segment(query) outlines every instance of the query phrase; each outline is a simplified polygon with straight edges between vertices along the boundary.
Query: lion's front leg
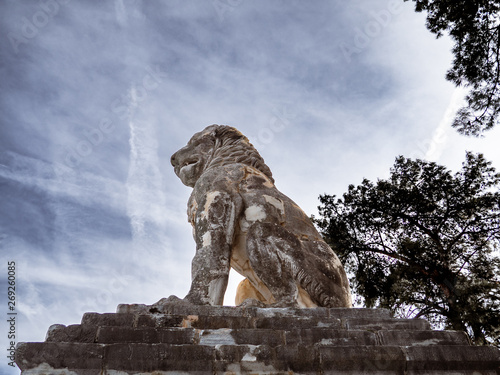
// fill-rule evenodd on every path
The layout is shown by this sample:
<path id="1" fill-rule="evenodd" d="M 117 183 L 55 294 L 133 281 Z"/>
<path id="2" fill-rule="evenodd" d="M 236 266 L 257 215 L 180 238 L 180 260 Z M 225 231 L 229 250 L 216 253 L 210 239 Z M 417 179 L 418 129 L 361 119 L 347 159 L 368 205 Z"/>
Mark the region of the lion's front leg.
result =
<path id="1" fill-rule="evenodd" d="M 233 242 L 236 220 L 241 209 L 241 198 L 237 196 L 232 196 L 226 192 L 220 191 L 212 191 L 197 199 L 198 202 L 193 224 L 194 228 L 194 236 L 196 243 L 196 253 L 192 263 L 192 281 L 190 290 L 186 298 L 190 302 L 197 304 L 222 305 L 224 295 L 227 285 L 230 268 L 231 251 Z"/>

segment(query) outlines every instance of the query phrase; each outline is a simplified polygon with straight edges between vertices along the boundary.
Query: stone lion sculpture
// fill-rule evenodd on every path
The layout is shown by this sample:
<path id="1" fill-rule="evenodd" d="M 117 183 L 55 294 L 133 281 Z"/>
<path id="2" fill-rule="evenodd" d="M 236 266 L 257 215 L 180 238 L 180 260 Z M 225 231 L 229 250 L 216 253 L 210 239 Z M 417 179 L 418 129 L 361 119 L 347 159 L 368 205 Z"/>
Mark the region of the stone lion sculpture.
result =
<path id="1" fill-rule="evenodd" d="M 194 188 L 188 203 L 188 218 L 193 227 L 193 233 L 196 244 L 196 253 L 192 262 L 192 282 L 190 290 L 184 300 L 194 304 L 222 305 L 231 267 L 247 278 L 238 286 L 236 302 L 254 303 L 274 307 L 351 307 L 351 296 L 347 278 L 342 265 L 333 250 L 325 243 L 309 218 L 294 202 L 275 187 L 271 171 L 257 151 L 243 134 L 233 127 L 212 124 L 194 135 L 187 144 L 171 157 L 171 162 L 177 175 L 185 185 Z"/>

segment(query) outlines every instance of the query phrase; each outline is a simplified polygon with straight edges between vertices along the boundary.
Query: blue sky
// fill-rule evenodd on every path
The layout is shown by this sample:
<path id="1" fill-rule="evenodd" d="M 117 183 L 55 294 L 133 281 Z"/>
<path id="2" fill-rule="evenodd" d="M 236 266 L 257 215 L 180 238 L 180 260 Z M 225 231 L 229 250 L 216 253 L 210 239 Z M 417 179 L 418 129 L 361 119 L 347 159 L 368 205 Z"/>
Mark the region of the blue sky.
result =
<path id="1" fill-rule="evenodd" d="M 413 3 L 400 0 L 362 0 L 326 2 L 225 0 L 148 2 L 139 0 L 91 1 L 61 0 L 23 1 L 5 0 L 0 3 L 0 114 L 0 205 L 1 268 L 13 259 L 17 263 L 18 341 L 42 341 L 50 324 L 76 324 L 85 311 L 112 312 L 119 303 L 152 303 L 170 294 L 185 296 L 189 287 L 194 244 L 185 211 L 190 190 L 176 178 L 168 159 L 196 132 L 213 123 L 235 126 L 251 139 L 273 172 L 277 187 L 298 203 L 308 214 L 315 214 L 320 193 L 341 195 L 352 182 L 387 177 L 396 155 L 433 160 L 457 171 L 467 150 L 480 151 L 500 170 L 500 153 L 493 143 L 500 133 L 497 128 L 481 139 L 464 138 L 449 127 L 454 111 L 459 107 L 465 91 L 455 88 L 443 78 L 451 62 L 451 42 L 446 38 L 437 39 L 425 29 L 425 16 L 413 12 Z M 226 304 L 232 304 L 236 282 L 232 280 Z M 0 275 L 4 302 L 6 277 Z M 2 356 L 0 371 L 10 371 Z"/>

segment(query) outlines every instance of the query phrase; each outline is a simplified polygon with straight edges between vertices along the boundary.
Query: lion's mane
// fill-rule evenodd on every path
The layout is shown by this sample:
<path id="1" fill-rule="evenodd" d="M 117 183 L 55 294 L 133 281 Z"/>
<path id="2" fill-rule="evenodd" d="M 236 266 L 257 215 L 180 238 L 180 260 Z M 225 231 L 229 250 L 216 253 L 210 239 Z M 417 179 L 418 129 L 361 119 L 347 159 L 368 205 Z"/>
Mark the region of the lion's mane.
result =
<path id="1" fill-rule="evenodd" d="M 271 170 L 265 163 L 264 160 L 248 139 L 248 138 L 236 129 L 232 127 L 224 125 L 213 125 L 208 128 L 215 141 L 214 152 L 210 160 L 206 169 L 237 163 L 241 163 L 255 168 L 264 174 L 274 183 Z"/>

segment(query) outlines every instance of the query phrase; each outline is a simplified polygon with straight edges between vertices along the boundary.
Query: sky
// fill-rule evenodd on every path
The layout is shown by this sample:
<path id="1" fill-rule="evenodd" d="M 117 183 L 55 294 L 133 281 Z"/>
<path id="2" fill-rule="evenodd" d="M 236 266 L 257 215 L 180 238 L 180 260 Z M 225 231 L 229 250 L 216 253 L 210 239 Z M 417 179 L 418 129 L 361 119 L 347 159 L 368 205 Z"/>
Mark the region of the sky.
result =
<path id="1" fill-rule="evenodd" d="M 349 184 L 359 184 L 364 179 L 386 178 L 397 155 L 435 161 L 457 172 L 468 150 L 482 153 L 500 170 L 500 152 L 495 145 L 500 129 L 493 129 L 480 139 L 461 136 L 449 126 L 467 91 L 453 86 L 443 78 L 452 61 L 452 42 L 446 37 L 438 39 L 425 28 L 425 15 L 414 13 L 413 3 L 400 0 L 305 1 L 291 0 L 233 0 L 148 2 L 140 0 L 91 1 L 61 0 L 22 1 L 4 0 L 0 2 L 0 271 L 0 345 L 8 349 L 7 296 L 8 262 L 15 262 L 16 341 L 43 341 L 50 324 L 78 324 L 84 312 L 114 312 L 120 303 L 153 303 L 172 294 L 183 298 L 190 286 L 190 262 L 196 250 L 185 210 L 191 190 L 174 175 L 169 156 L 185 145 L 192 135 L 214 123 L 234 126 L 250 139 L 272 171 L 278 188 L 296 202 L 308 215 L 317 213 L 319 194 L 343 195 Z M 238 277 L 232 273 L 225 304 L 232 306 Z M 0 359 L 0 374 L 17 374 L 4 354 Z"/>

